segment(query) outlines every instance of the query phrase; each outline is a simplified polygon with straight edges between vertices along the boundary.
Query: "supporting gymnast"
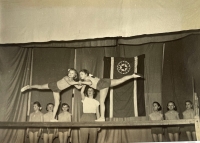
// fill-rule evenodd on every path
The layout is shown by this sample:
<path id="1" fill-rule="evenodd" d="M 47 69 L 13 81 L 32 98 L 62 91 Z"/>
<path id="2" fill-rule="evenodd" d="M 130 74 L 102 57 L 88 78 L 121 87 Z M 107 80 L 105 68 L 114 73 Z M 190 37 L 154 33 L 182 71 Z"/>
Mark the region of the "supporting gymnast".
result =
<path id="1" fill-rule="evenodd" d="M 55 104 L 53 112 L 53 119 L 50 121 L 57 121 L 56 119 L 56 115 L 60 101 L 60 92 L 65 89 L 70 87 L 72 85 L 69 83 L 73 82 L 78 81 L 78 73 L 74 68 L 70 68 L 69 70 L 68 68 L 68 72 L 67 76 L 64 77 L 60 80 L 56 82 L 53 82 L 41 85 L 28 85 L 22 88 L 21 91 L 22 92 L 23 92 L 29 89 L 38 89 L 42 90 L 51 89 L 53 93 L 54 99 Z M 77 88 L 79 89 L 83 86 L 77 85 L 73 85 Z"/>
<path id="2" fill-rule="evenodd" d="M 83 105 L 83 113 L 80 120 L 81 122 L 88 121 L 86 122 L 94 121 L 99 118 L 100 115 L 99 110 L 99 103 L 98 101 L 94 99 L 97 93 L 96 90 L 88 86 L 84 85 L 83 86 L 81 90 L 81 97 Z M 100 128 L 80 128 L 80 135 L 81 143 L 96 143 L 97 141 L 97 135 Z"/>
<path id="3" fill-rule="evenodd" d="M 79 73 L 81 81 L 77 82 L 74 82 L 68 83 L 73 85 L 77 84 L 81 85 L 84 84 L 89 86 L 100 91 L 100 112 L 101 114 L 99 119 L 95 120 L 96 121 L 105 121 L 105 114 L 104 116 L 105 110 L 105 104 L 104 104 L 109 88 L 109 87 L 113 87 L 123 83 L 128 80 L 135 78 L 138 78 L 142 76 L 139 74 L 133 73 L 135 74 L 125 76 L 119 79 L 101 79 L 96 77 L 90 76 L 89 71 L 85 69 L 84 69 L 79 72 Z"/>

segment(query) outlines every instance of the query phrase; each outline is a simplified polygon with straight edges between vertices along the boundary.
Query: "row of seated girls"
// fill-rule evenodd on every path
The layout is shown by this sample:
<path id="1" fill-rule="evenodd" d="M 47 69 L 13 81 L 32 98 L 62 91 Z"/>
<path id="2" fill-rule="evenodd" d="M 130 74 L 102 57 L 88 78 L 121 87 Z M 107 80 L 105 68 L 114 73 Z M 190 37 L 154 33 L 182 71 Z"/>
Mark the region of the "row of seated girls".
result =
<path id="1" fill-rule="evenodd" d="M 32 143 L 36 143 L 38 142 L 40 137 L 43 138 L 44 142 L 45 143 L 52 143 L 54 138 L 57 137 L 59 137 L 59 142 L 62 143 L 66 143 L 68 138 L 70 135 L 70 133 L 71 129 L 61 128 L 58 129 L 54 128 L 28 128 L 26 134 L 29 139 L 29 142 Z M 33 103 L 33 107 L 34 111 L 30 115 L 29 121 L 32 122 L 48 122 L 52 119 L 53 113 L 54 104 L 52 103 L 48 103 L 46 107 L 47 113 L 45 114 L 44 115 L 41 111 L 41 104 L 37 101 Z M 71 122 L 71 115 L 69 112 L 69 105 L 66 103 L 62 103 L 61 108 L 62 112 L 58 115 L 58 121 L 63 122 Z"/>
<path id="2" fill-rule="evenodd" d="M 27 131 L 27 137 L 29 137 L 29 139 L 30 143 L 38 143 L 40 137 L 43 138 L 44 143 L 52 143 L 55 138 L 58 137 L 60 143 L 67 143 L 69 139 L 69 137 L 71 133 L 71 129 L 63 128 L 57 128 L 59 129 L 53 128 L 28 128 Z M 81 95 L 83 106 L 83 114 L 81 117 L 80 121 L 94 121 L 99 118 L 100 115 L 99 110 L 99 103 L 98 101 L 94 99 L 96 95 L 96 91 L 92 88 L 88 86 L 84 86 L 81 90 Z M 41 112 L 41 104 L 37 101 L 35 101 L 33 106 L 34 112 L 30 114 L 30 116 L 29 121 L 34 122 L 50 122 L 53 116 L 53 112 L 54 104 L 52 103 L 48 103 L 46 107 L 47 112 L 48 113 L 44 114 Z M 84 143 L 95 143 L 97 139 L 97 132 L 101 129 L 95 128 L 81 128 L 80 131 L 81 142 Z M 69 106 L 67 103 L 63 103 L 62 102 L 61 107 L 62 112 L 58 115 L 58 122 L 71 122 L 71 115 L 69 112 Z"/>
<path id="3" fill-rule="evenodd" d="M 149 117 L 150 120 L 164 120 L 162 119 L 169 120 L 178 120 L 179 118 L 179 113 L 177 112 L 177 108 L 174 102 L 173 101 L 169 101 L 167 105 L 167 109 L 168 111 L 164 114 L 164 118 L 163 115 L 161 112 L 162 108 L 160 104 L 157 102 L 153 102 L 153 113 L 150 114 Z M 167 131 L 169 138 L 170 141 L 178 141 L 179 139 L 180 130 L 179 126 L 167 126 Z M 182 113 L 183 115 L 183 119 L 194 119 L 194 113 L 193 106 L 192 102 L 188 100 L 188 101 L 185 102 L 186 110 Z M 151 131 L 152 135 L 153 141 L 158 142 L 158 141 L 161 142 L 163 141 L 162 136 L 163 138 L 163 133 L 164 131 L 162 127 L 152 127 Z M 191 141 L 196 141 L 196 136 L 195 129 L 194 125 L 187 125 L 183 127 L 187 135 L 188 140 Z"/>

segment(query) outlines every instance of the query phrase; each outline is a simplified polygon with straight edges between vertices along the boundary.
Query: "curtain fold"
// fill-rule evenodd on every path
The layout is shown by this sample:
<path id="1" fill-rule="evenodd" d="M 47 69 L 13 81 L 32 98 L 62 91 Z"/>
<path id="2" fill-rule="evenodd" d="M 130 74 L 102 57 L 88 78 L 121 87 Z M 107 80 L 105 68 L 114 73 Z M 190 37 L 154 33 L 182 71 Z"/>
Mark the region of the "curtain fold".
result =
<path id="1" fill-rule="evenodd" d="M 50 82 L 57 81 L 61 79 L 65 76 L 66 76 L 69 68 L 73 68 L 74 66 L 74 57 L 75 49 L 63 48 L 33 48 L 33 73 L 32 84 L 45 84 Z M 42 107 L 42 111 L 41 112 L 45 114 L 47 112 L 46 109 L 46 105 L 49 103 L 54 103 L 54 101 L 53 94 L 51 90 L 39 90 L 33 89 L 28 91 L 32 93 L 31 98 L 31 103 L 30 112 L 33 112 L 33 104 L 36 100 L 40 102 Z M 70 112 L 71 114 L 72 102 L 72 91 L 73 87 L 63 90 L 60 94 L 61 100 L 60 98 L 60 103 L 65 103 L 69 104 L 70 108 Z M 57 137 L 54 141 L 55 143 L 59 143 L 58 138 Z M 58 109 L 58 114 L 62 110 Z M 43 142 L 41 138 L 39 142 Z M 28 143 L 28 138 L 27 141 Z"/>
<path id="2" fill-rule="evenodd" d="M 20 91 L 21 87 L 28 84 L 30 79 L 31 53 L 31 49 L 26 49 L 14 46 L 1 46 L 0 49 L 0 99 L 1 97 L 0 104 L 0 121 L 7 121 L 7 122 L 11 121 L 15 122 L 26 121 L 27 99 L 28 95 L 27 93 L 23 94 Z M 0 129 L 0 142 L 2 143 L 6 143 L 10 142 L 14 143 L 23 142 L 24 140 L 24 129 Z"/>

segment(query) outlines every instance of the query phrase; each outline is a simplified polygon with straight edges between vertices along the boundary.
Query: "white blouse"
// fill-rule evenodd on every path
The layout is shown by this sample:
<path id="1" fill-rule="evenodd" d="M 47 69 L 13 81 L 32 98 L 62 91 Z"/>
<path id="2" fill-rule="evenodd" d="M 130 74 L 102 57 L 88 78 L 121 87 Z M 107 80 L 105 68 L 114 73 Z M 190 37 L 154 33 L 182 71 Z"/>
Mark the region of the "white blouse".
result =
<path id="1" fill-rule="evenodd" d="M 83 106 L 83 113 L 96 113 L 96 110 L 99 105 L 99 102 L 97 100 L 90 98 L 86 97 L 84 98 L 86 99 L 82 100 Z"/>

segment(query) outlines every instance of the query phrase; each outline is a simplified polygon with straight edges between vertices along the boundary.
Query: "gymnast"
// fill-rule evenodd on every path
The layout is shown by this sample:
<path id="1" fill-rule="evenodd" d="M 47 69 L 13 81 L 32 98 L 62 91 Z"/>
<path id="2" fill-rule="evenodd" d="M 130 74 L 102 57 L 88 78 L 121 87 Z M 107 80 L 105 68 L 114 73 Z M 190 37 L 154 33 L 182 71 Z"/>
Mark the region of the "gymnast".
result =
<path id="1" fill-rule="evenodd" d="M 167 105 L 167 110 L 168 110 L 165 114 L 165 119 L 168 120 L 178 120 L 180 119 L 179 117 L 179 113 L 175 110 L 177 110 L 175 103 L 173 101 L 169 101 Z M 180 127 L 178 126 L 168 126 L 167 129 L 168 134 L 170 141 L 177 141 L 179 140 L 179 136 L 180 130 L 179 131 Z"/>
<path id="2" fill-rule="evenodd" d="M 88 121 L 86 122 L 94 121 L 99 118 L 100 115 L 99 110 L 99 103 L 98 101 L 94 99 L 97 93 L 96 90 L 88 86 L 84 85 L 83 86 L 81 90 L 81 97 L 83 105 L 83 113 L 80 120 L 81 122 Z M 101 129 L 99 128 L 80 128 L 80 135 L 81 143 L 95 143 L 97 139 L 97 132 Z M 89 134 L 89 138 L 88 136 Z"/>
<path id="3" fill-rule="evenodd" d="M 30 115 L 29 122 L 43 122 L 43 113 L 40 112 L 42 108 L 40 103 L 37 101 L 33 103 L 33 105 L 34 113 L 33 111 Z M 29 139 L 30 143 L 37 143 L 39 139 L 40 135 L 41 137 L 42 129 L 40 128 L 27 128 L 27 132 L 26 134 L 28 138 L 29 136 Z"/>
<path id="4" fill-rule="evenodd" d="M 72 82 L 68 84 L 74 85 L 79 84 L 81 86 L 82 84 L 89 85 L 91 87 L 100 91 L 100 112 L 101 114 L 99 119 L 95 120 L 96 121 L 105 121 L 105 114 L 104 116 L 105 110 L 105 104 L 104 104 L 109 88 L 109 87 L 113 87 L 123 83 L 128 80 L 135 78 L 138 78 L 142 76 L 139 74 L 133 73 L 135 74 L 125 76 L 119 79 L 101 79 L 96 77 L 90 76 L 89 71 L 85 69 L 82 69 L 79 73 L 79 74 L 81 81 L 77 82 Z"/>
<path id="5" fill-rule="evenodd" d="M 56 129 L 54 128 L 44 128 L 43 131 L 43 135 L 44 143 L 52 143 L 54 138 L 56 134 Z M 46 110 L 48 111 L 45 115 L 44 113 L 43 119 L 44 117 L 44 122 L 49 122 L 53 117 L 53 112 L 54 104 L 52 103 L 48 103 L 46 106 Z"/>
<path id="6" fill-rule="evenodd" d="M 161 112 L 162 108 L 160 104 L 158 102 L 154 101 L 152 105 L 153 105 L 153 111 L 150 115 L 149 113 L 149 119 L 153 121 L 163 120 L 163 114 Z M 151 132 L 153 139 L 154 142 L 162 142 L 163 128 L 161 127 L 152 127 L 151 130 Z"/>
<path id="7" fill-rule="evenodd" d="M 55 104 L 53 112 L 53 119 L 50 121 L 57 121 L 56 119 L 56 115 L 60 101 L 60 92 L 65 89 L 70 87 L 72 85 L 69 83 L 76 81 L 78 81 L 78 72 L 73 68 L 72 68 L 68 69 L 68 71 L 67 76 L 64 77 L 60 80 L 56 82 L 53 82 L 41 85 L 28 85 L 22 88 L 21 91 L 22 92 L 23 92 L 29 89 L 41 89 L 39 90 L 51 89 L 53 93 L 54 99 Z M 83 86 L 77 85 L 73 85 L 77 88 L 79 89 Z"/>
<path id="8" fill-rule="evenodd" d="M 71 122 L 72 115 L 69 113 L 70 106 L 66 103 L 62 103 L 61 108 L 62 112 L 58 115 L 58 121 L 61 122 Z M 58 130 L 59 142 L 62 143 L 67 143 L 67 140 L 70 135 L 71 131 L 71 129 L 69 128 L 59 128 Z"/>
<path id="9" fill-rule="evenodd" d="M 186 109 L 183 113 L 183 119 L 194 119 L 194 115 L 195 115 L 194 113 L 193 106 L 192 102 L 189 100 L 188 99 L 185 103 L 186 107 Z M 196 138 L 195 126 L 193 125 L 185 125 L 185 126 L 184 128 L 187 135 L 188 140 L 190 141 L 194 141 L 198 140 Z"/>

